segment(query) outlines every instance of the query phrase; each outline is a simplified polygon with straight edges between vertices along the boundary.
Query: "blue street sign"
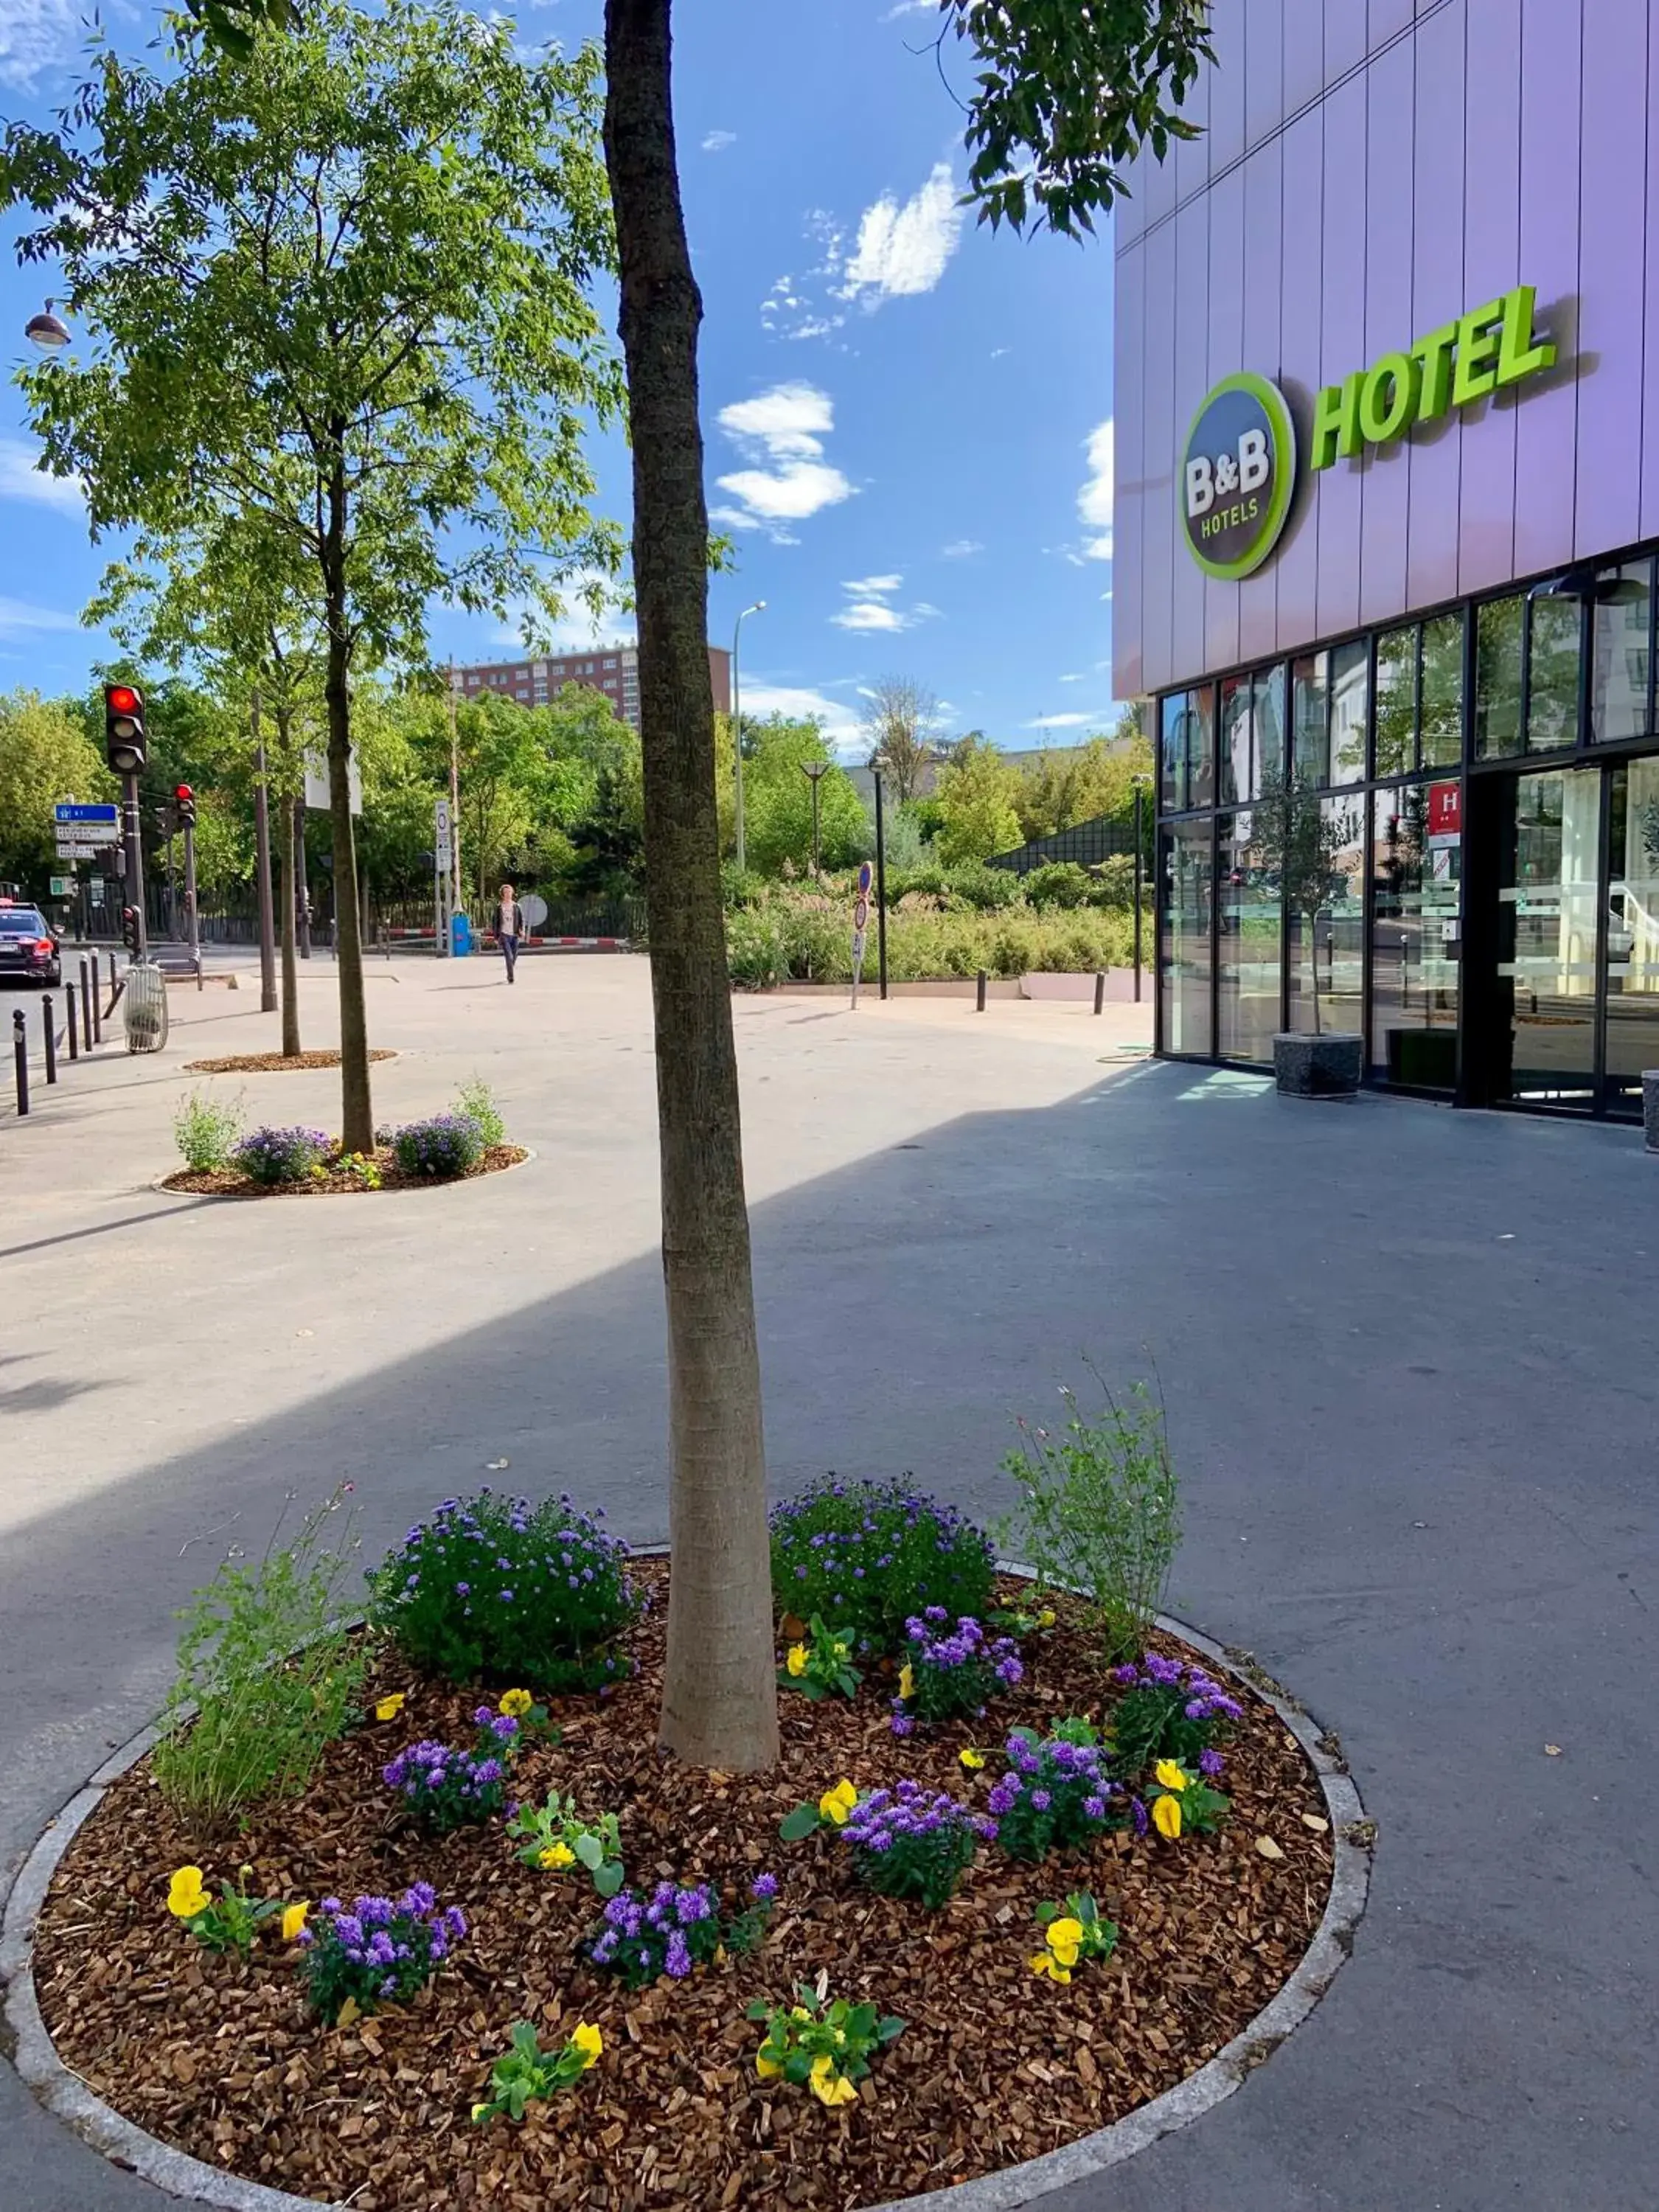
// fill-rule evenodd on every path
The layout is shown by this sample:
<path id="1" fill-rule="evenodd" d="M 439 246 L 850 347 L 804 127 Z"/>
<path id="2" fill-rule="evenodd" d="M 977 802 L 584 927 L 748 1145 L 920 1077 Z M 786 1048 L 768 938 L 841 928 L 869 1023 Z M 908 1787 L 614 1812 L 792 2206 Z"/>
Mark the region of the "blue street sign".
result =
<path id="1" fill-rule="evenodd" d="M 118 825 L 118 808 L 112 803 L 83 803 L 63 802 L 54 806 L 54 818 L 58 823 Z"/>

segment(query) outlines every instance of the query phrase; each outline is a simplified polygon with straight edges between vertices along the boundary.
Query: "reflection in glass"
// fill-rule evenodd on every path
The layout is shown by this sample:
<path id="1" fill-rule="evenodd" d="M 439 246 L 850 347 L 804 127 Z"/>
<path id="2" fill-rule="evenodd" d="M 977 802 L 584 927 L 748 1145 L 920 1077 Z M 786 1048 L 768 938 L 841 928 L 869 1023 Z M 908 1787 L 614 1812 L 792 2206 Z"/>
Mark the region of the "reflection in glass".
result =
<path id="1" fill-rule="evenodd" d="M 1249 810 L 1218 817 L 1217 901 L 1218 925 L 1217 1054 L 1224 1059 L 1271 1062 L 1273 1038 L 1280 1025 L 1281 946 L 1281 905 L 1277 870 L 1270 868 L 1255 838 L 1256 816 Z"/>
<path id="2" fill-rule="evenodd" d="M 1330 656 L 1330 782 L 1337 786 L 1363 783 L 1366 772 L 1366 747 L 1369 718 L 1369 648 L 1367 641 L 1360 638 L 1333 648 Z"/>
<path id="3" fill-rule="evenodd" d="M 1595 1030 L 1601 776 L 1594 769 L 1539 773 L 1504 781 L 1507 822 L 1500 889 L 1498 985 L 1509 999 L 1510 1018 L 1509 1066 L 1499 1071 L 1496 1094 L 1522 1103 L 1589 1109 L 1595 1097 Z"/>
<path id="4" fill-rule="evenodd" d="M 1460 938 L 1461 842 L 1449 836 L 1429 839 L 1428 786 L 1419 783 L 1375 793 L 1370 801 L 1372 1012 L 1370 1054 L 1373 1072 L 1382 1081 L 1410 1088 L 1449 1091 L 1455 1083 Z"/>
<path id="5" fill-rule="evenodd" d="M 1606 1026 L 1606 1105 L 1610 1113 L 1639 1115 L 1642 1106 L 1641 1071 L 1659 1066 L 1659 759 L 1648 758 L 1618 767 L 1610 775 Z"/>
<path id="6" fill-rule="evenodd" d="M 1163 836 L 1161 849 L 1159 923 L 1160 942 L 1159 982 L 1164 1051 L 1173 1054 L 1207 1056 L 1212 1049 L 1211 1012 L 1212 879 L 1210 821 L 1177 824 Z"/>
<path id="7" fill-rule="evenodd" d="M 1414 624 L 1380 634 L 1376 642 L 1375 727 L 1375 775 L 1382 777 L 1407 773 L 1415 766 L 1415 732 L 1417 691 L 1417 632 Z"/>
<path id="8" fill-rule="evenodd" d="M 1254 745 L 1250 678 L 1237 677 L 1225 679 L 1221 683 L 1218 732 L 1218 803 L 1226 805 L 1249 798 L 1254 774 Z"/>
<path id="9" fill-rule="evenodd" d="M 1476 653 L 1474 742 L 1476 758 L 1504 757 L 1521 752 L 1521 686 L 1524 599 L 1517 595 L 1481 605 L 1476 611 Z"/>
<path id="10" fill-rule="evenodd" d="M 1423 767 L 1457 765 L 1462 761 L 1464 623 L 1462 612 L 1443 616 L 1425 623 L 1422 632 L 1419 762 Z"/>
<path id="11" fill-rule="evenodd" d="M 1540 594 L 1531 600 L 1528 670 L 1528 750 L 1537 752 L 1571 746 L 1577 741 L 1581 622 L 1580 601 Z"/>
<path id="12" fill-rule="evenodd" d="M 1320 787 L 1328 782 L 1330 740 L 1328 720 L 1328 653 L 1321 652 L 1296 659 L 1290 664 L 1293 776 Z"/>
<path id="13" fill-rule="evenodd" d="M 1161 805 L 1164 812 L 1178 812 L 1212 803 L 1211 768 L 1212 748 L 1211 724 L 1212 693 L 1207 685 L 1165 696 L 1161 704 Z"/>
<path id="14" fill-rule="evenodd" d="M 1364 890 L 1364 801 L 1358 797 L 1315 799 L 1308 801 L 1318 809 L 1318 828 L 1293 841 L 1285 874 L 1289 970 L 1289 1030 L 1359 1032 L 1362 1029 Z"/>
<path id="15" fill-rule="evenodd" d="M 1649 726 L 1648 717 L 1651 563 L 1644 560 L 1604 572 L 1598 577 L 1596 598 L 1592 604 L 1592 648 L 1590 674 L 1590 738 L 1595 744 L 1644 736 Z"/>
<path id="16" fill-rule="evenodd" d="M 1255 755 L 1250 798 L 1258 798 L 1265 784 L 1279 780 L 1285 772 L 1286 720 L 1286 666 L 1282 664 L 1258 672 L 1254 678 L 1252 698 Z"/>

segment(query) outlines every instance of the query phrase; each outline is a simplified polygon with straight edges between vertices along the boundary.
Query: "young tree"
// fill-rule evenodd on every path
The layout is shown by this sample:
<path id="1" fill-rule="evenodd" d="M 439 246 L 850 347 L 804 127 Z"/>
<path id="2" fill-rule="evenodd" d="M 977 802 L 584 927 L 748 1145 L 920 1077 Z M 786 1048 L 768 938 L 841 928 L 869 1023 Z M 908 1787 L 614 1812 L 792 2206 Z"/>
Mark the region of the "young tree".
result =
<path id="1" fill-rule="evenodd" d="M 902 805 L 921 797 L 927 769 L 940 758 L 938 704 L 933 694 L 912 678 L 892 676 L 878 678 L 872 689 L 860 718 L 868 747 L 867 764 L 883 769 L 894 800 Z"/>
<path id="2" fill-rule="evenodd" d="M 745 727 L 745 799 L 749 866 L 762 874 L 778 874 L 787 862 L 801 870 L 811 866 L 812 856 L 813 785 L 805 772 L 809 766 L 822 771 L 817 779 L 819 854 L 823 866 L 835 868 L 852 864 L 871 850 L 871 820 L 851 780 L 836 762 L 816 722 L 791 723 L 776 715 Z"/>
<path id="3" fill-rule="evenodd" d="M 322 634 L 341 1025 L 343 1144 L 368 1151 L 373 1130 L 349 779 L 352 669 L 360 662 L 424 663 L 427 608 L 436 598 L 502 613 L 517 600 L 556 613 L 560 569 L 615 568 L 620 538 L 590 517 L 583 416 L 608 419 L 620 402 L 620 383 L 586 291 L 613 250 L 597 138 L 598 54 L 521 61 L 510 27 L 444 4 L 392 0 L 370 15 L 336 0 L 307 0 L 298 30 L 256 29 L 239 57 L 179 35 L 169 75 L 107 61 L 57 129 L 12 128 L 0 164 L 0 204 L 28 204 L 43 220 L 19 245 L 24 259 L 58 261 L 71 313 L 99 341 L 90 359 L 64 355 L 25 371 L 22 383 L 52 471 L 84 477 L 94 534 L 127 525 L 174 534 L 212 505 L 262 517 L 274 543 L 305 558 Z M 238 11 L 202 0 L 222 39 Z"/>
<path id="4" fill-rule="evenodd" d="M 940 774 L 936 794 L 940 825 L 936 842 L 942 859 L 950 866 L 981 860 L 1017 847 L 1024 841 L 1017 804 L 1022 781 L 1019 771 L 1004 759 L 998 747 L 988 738 L 970 738 L 957 745 Z"/>
<path id="5" fill-rule="evenodd" d="M 1261 867 L 1279 881 L 1286 914 L 1298 917 L 1305 926 L 1315 1034 L 1322 1030 L 1316 931 L 1317 916 L 1330 903 L 1343 860 L 1351 855 L 1360 832 L 1358 814 L 1339 797 L 1322 793 L 1311 779 L 1300 772 L 1271 769 L 1263 775 L 1261 799 L 1252 817 L 1252 847 Z"/>
<path id="6" fill-rule="evenodd" d="M 44 897 L 54 854 L 53 808 L 64 799 L 95 801 L 115 798 L 118 790 L 100 754 L 80 723 L 61 702 L 45 701 L 30 690 L 19 690 L 0 697 L 0 879 L 19 882 L 33 896 Z"/>

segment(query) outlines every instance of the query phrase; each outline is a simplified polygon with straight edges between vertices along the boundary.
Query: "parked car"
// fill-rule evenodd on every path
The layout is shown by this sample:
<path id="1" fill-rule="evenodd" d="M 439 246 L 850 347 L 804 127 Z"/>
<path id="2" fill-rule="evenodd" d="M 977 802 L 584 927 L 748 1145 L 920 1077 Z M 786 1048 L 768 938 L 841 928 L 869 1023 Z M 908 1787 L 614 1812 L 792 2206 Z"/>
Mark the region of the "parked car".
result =
<path id="1" fill-rule="evenodd" d="M 0 899 L 0 979 L 33 980 L 50 988 L 62 981 L 61 942 L 38 908 Z"/>

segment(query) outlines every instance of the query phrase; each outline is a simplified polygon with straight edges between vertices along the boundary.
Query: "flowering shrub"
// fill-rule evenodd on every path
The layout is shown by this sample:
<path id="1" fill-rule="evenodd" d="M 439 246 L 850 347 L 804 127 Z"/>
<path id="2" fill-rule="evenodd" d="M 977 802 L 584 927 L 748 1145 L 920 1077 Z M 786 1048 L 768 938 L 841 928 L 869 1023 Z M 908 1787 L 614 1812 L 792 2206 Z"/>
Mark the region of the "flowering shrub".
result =
<path id="1" fill-rule="evenodd" d="M 916 1899 L 931 1910 L 942 1906 L 952 1894 L 981 1837 L 994 1837 L 996 1826 L 945 1794 L 927 1792 L 912 1781 L 902 1780 L 892 1792 L 881 1788 L 858 1801 L 840 1831 L 853 1852 L 855 1874 L 865 1885 L 885 1896 Z"/>
<path id="2" fill-rule="evenodd" d="M 482 2125 L 501 2113 L 521 2123 L 526 2105 L 533 2100 L 543 2100 L 574 2084 L 598 2060 L 603 2051 L 603 2036 L 598 2026 L 580 2022 L 559 2051 L 543 2051 L 533 2024 L 521 2021 L 512 2028 L 509 2051 L 495 2063 L 490 2075 L 491 2097 L 471 2106 L 471 2121 Z"/>
<path id="3" fill-rule="evenodd" d="M 624 1673 L 628 1662 L 612 1648 L 638 1610 L 626 1567 L 627 1547 L 574 1510 L 568 1497 L 536 1505 L 485 1490 L 469 1500 L 447 1499 L 368 1576 L 374 1626 L 392 1634 L 415 1665 L 456 1680 L 484 1675 L 532 1680 L 550 1691 L 595 1687 Z"/>
<path id="4" fill-rule="evenodd" d="M 1127 1814 L 1121 1791 L 1105 1775 L 1103 1755 L 1087 1723 L 1061 1722 L 1045 1741 L 1026 1728 L 1014 1729 L 1006 1742 L 1010 1767 L 990 1792 L 987 1806 L 997 1822 L 997 1840 L 1014 1857 L 1037 1861 L 1051 1850 L 1078 1850 L 1086 1847 L 1104 1828 L 1123 1825 Z"/>
<path id="5" fill-rule="evenodd" d="M 1230 1722 L 1242 1717 L 1243 1705 L 1200 1668 L 1147 1651 L 1139 1663 L 1126 1663 L 1113 1670 L 1113 1680 L 1125 1690 L 1111 1717 L 1110 1731 L 1115 1762 L 1124 1774 L 1139 1774 L 1160 1758 L 1182 1761 L 1211 1777 L 1220 1774 L 1224 1761 L 1213 1747 L 1215 1735 Z"/>
<path id="6" fill-rule="evenodd" d="M 303 1926 L 304 1907 L 289 1908 L 285 1913 L 280 1901 L 250 1897 L 245 1885 L 252 1870 L 249 1865 L 240 1868 L 238 1883 L 221 1882 L 221 1899 L 216 1904 L 204 1886 L 200 1868 L 188 1864 L 176 1869 L 169 1881 L 167 1911 L 182 1921 L 203 1947 L 219 1953 L 234 1948 L 246 1956 L 251 1950 L 260 1925 L 282 1911 L 284 1937 L 289 1936 L 292 1914 L 297 1909 Z"/>
<path id="7" fill-rule="evenodd" d="M 477 1128 L 483 1146 L 488 1150 L 505 1143 L 506 1133 L 504 1121 L 489 1085 L 477 1075 L 457 1089 L 451 1113 L 471 1121 Z"/>
<path id="8" fill-rule="evenodd" d="M 352 1176 L 367 1189 L 378 1190 L 382 1188 L 382 1178 L 380 1167 L 371 1156 L 355 1152 L 342 1155 L 336 1163 L 337 1169 Z"/>
<path id="9" fill-rule="evenodd" d="M 319 1923 L 302 1929 L 297 1939 L 306 1952 L 302 1967 L 309 2002 L 325 2021 L 337 2021 L 348 2004 L 356 2008 L 349 2017 L 372 2011 L 382 2002 L 404 2000 L 428 1982 L 454 1943 L 465 1937 L 466 1922 L 459 1907 L 440 1908 L 431 1885 L 416 1881 L 396 1902 L 386 1897 L 358 1896 L 349 1912 L 337 1898 L 321 1900 Z"/>
<path id="10" fill-rule="evenodd" d="M 464 1175 L 481 1159 L 485 1141 L 477 1122 L 470 1114 L 453 1113 L 440 1114 L 398 1129 L 393 1139 L 393 1150 L 398 1166 L 407 1173 L 437 1177 L 453 1177 Z"/>
<path id="11" fill-rule="evenodd" d="M 826 1477 L 775 1510 L 771 1518 L 773 1595 L 779 1611 L 808 1620 L 816 1613 L 845 1625 L 860 1650 L 889 1652 L 899 1647 L 907 1618 L 929 1605 L 939 1605 L 951 1617 L 982 1614 L 992 1595 L 994 1555 L 988 1536 L 954 1510 L 914 1491 L 906 1482 L 842 1481 Z"/>
<path id="12" fill-rule="evenodd" d="M 266 1186 L 297 1183 L 307 1179 L 313 1167 L 320 1165 L 331 1143 L 325 1133 L 298 1127 L 279 1128 L 261 1126 L 235 1145 L 231 1155 L 232 1164 L 252 1180 Z"/>
<path id="13" fill-rule="evenodd" d="M 722 1947 L 734 1953 L 756 1948 L 763 1938 L 777 1888 L 775 1878 L 763 1874 L 751 1886 L 751 1905 L 723 1926 L 717 1890 L 707 1881 L 682 1887 L 665 1880 L 649 1895 L 630 1887 L 621 1891 L 606 1904 L 601 1923 L 582 1946 L 593 1965 L 620 1974 L 630 1989 L 642 1987 L 662 1977 L 684 1979 L 696 1966 L 709 1961 Z"/>
<path id="14" fill-rule="evenodd" d="M 765 2026 L 765 2036 L 756 2055 L 756 2072 L 763 2080 L 780 2079 L 808 2087 L 822 2103 L 831 2107 L 852 2102 L 856 2095 L 855 2083 L 869 2073 L 869 2055 L 902 2033 L 905 2022 L 896 2017 L 879 2017 L 874 2004 L 849 2005 L 845 1999 L 828 2000 L 827 1975 L 820 1975 L 817 1985 L 800 1984 L 794 2006 L 769 2008 L 762 1999 L 750 2003 L 747 2017 Z"/>
<path id="15" fill-rule="evenodd" d="M 1063 1905 L 1048 1901 L 1036 1908 L 1037 1921 L 1045 1926 L 1045 1949 L 1030 1959 L 1031 1971 L 1062 1984 L 1069 1983 L 1076 1965 L 1107 1959 L 1115 1947 L 1119 1931 L 1115 1924 L 1102 1917 L 1091 1892 L 1069 1893 Z"/>
<path id="16" fill-rule="evenodd" d="M 589 1872 L 595 1891 L 603 1898 L 613 1898 L 623 1885 L 623 1873 L 618 1819 L 614 1813 L 603 1813 L 591 1822 L 577 1815 L 574 1797 L 563 1798 L 554 1790 L 540 1808 L 521 1804 L 509 1820 L 507 1832 L 520 1841 L 520 1862 L 557 1873 L 579 1864 Z"/>
<path id="17" fill-rule="evenodd" d="M 963 1616 L 951 1629 L 945 1608 L 933 1605 L 905 1622 L 907 1643 L 892 1711 L 894 1733 L 908 1734 L 916 1720 L 930 1723 L 962 1717 L 980 1717 L 998 1691 L 1018 1684 L 1024 1673 L 1014 1640 L 1007 1636 L 991 1638 L 973 1616 Z"/>
<path id="18" fill-rule="evenodd" d="M 401 1792 L 422 1826 L 434 1834 L 442 1834 L 465 1825 L 482 1822 L 501 1808 L 509 1765 L 517 1748 L 518 1720 L 481 1705 L 473 1715 L 480 1733 L 471 1753 L 426 1739 L 400 1752 L 383 1770 L 383 1778 L 390 1787 Z"/>
<path id="19" fill-rule="evenodd" d="M 814 1614 L 809 1626 L 809 1639 L 791 1644 L 778 1678 L 780 1686 L 795 1688 L 814 1702 L 833 1694 L 852 1698 L 862 1677 L 851 1663 L 851 1628 L 835 1632 L 827 1628 L 821 1618 Z"/>
<path id="20" fill-rule="evenodd" d="M 1152 1824 L 1166 1840 L 1175 1841 L 1184 1832 L 1211 1833 L 1218 1829 L 1231 1808 L 1231 1801 L 1225 1795 L 1210 1789 L 1199 1775 L 1176 1760 L 1158 1759 L 1154 1769 L 1150 1812 Z"/>

